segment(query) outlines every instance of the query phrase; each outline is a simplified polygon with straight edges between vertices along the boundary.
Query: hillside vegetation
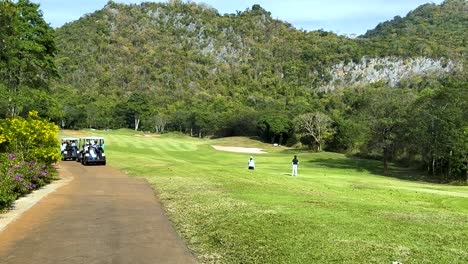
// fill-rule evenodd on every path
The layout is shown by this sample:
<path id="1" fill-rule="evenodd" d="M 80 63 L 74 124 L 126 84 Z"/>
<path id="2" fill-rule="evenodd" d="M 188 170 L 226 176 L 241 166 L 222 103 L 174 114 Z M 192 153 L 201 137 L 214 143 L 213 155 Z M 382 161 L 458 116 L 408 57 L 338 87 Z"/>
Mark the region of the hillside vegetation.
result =
<path id="1" fill-rule="evenodd" d="M 371 40 L 377 48 L 377 54 L 391 56 L 413 56 L 416 54 L 433 58 L 458 58 L 466 61 L 465 57 L 468 50 L 466 29 L 468 21 L 468 3 L 464 0 L 446 0 L 441 5 L 429 4 L 423 5 L 412 11 L 404 18 L 397 16 L 392 20 L 380 23 L 376 28 L 367 32 L 362 38 Z"/>
<path id="2" fill-rule="evenodd" d="M 430 4 L 421 6 L 404 17 L 381 23 L 374 29 L 355 39 L 320 30 L 307 32 L 295 29 L 289 23 L 272 18 L 270 13 L 258 5 L 234 14 L 221 14 L 209 6 L 175 0 L 167 3 L 118 4 L 110 0 L 104 8 L 55 30 L 55 44 L 31 50 L 56 54 L 53 66 L 41 68 L 36 65 L 50 66 L 49 56 L 40 62 L 31 61 L 29 67 L 7 63 L 6 71 L 2 70 L 0 105 L 6 113 L 21 115 L 34 108 L 65 128 L 130 128 L 158 133 L 178 131 L 195 136 L 256 136 L 267 142 L 293 146 L 306 146 L 311 149 L 350 153 L 383 159 L 384 166 L 392 160 L 419 166 L 432 177 L 442 181 L 467 180 L 468 129 L 466 55 L 467 2 L 462 0 L 447 0 L 440 5 Z M 38 83 L 14 78 L 16 71 L 28 73 L 20 76 L 45 76 Z M 27 47 L 6 54 L 7 48 L 0 49 L 2 58 L 10 58 L 9 54 L 29 54 Z M 30 24 L 37 34 L 50 31 L 42 23 Z M 42 39 L 37 39 L 36 44 L 50 43 L 49 34 Z M 7 36 L 9 27 L 2 27 L 0 34 Z M 55 72 L 54 65 L 61 78 L 51 78 Z M 17 23 L 7 18 L 6 23 Z M 19 42 L 19 36 L 10 38 Z"/>

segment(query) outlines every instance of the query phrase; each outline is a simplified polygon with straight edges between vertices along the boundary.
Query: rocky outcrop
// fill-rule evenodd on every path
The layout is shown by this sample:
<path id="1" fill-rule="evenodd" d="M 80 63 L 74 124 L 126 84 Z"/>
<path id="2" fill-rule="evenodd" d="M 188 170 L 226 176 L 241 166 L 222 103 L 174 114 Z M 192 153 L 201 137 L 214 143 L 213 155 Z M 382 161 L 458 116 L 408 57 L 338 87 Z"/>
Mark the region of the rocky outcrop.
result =
<path id="1" fill-rule="evenodd" d="M 328 72 L 331 77 L 331 81 L 320 89 L 326 91 L 333 90 L 338 86 L 351 86 L 360 84 L 373 83 L 381 81 L 387 83 L 391 86 L 395 86 L 401 81 L 414 76 L 442 76 L 446 74 L 458 71 L 462 71 L 462 64 L 445 58 L 435 59 L 423 57 L 411 58 L 404 59 L 399 57 L 371 58 L 367 57 L 363 57 L 359 63 L 350 62 L 346 64 L 342 62 L 330 68 Z"/>

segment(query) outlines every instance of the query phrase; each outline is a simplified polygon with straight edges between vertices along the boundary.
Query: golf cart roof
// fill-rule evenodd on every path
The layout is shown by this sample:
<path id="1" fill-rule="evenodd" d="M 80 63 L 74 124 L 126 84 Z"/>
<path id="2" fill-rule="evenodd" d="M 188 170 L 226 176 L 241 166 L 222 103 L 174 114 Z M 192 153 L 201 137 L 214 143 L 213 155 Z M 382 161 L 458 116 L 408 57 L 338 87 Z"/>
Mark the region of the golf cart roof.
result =
<path id="1" fill-rule="evenodd" d="M 63 140 L 61 141 L 76 141 L 79 139 L 77 138 L 70 137 L 66 137 L 61 139 Z"/>

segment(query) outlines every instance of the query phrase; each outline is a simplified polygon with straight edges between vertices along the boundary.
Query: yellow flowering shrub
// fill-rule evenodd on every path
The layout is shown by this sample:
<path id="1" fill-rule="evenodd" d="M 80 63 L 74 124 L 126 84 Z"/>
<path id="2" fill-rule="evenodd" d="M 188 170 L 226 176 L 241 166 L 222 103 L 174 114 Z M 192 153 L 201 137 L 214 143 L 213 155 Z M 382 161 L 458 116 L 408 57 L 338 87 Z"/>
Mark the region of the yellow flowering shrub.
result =
<path id="1" fill-rule="evenodd" d="M 27 119 L 19 117 L 5 119 L 0 121 L 0 152 L 13 153 L 17 153 L 24 160 L 33 160 L 39 162 L 44 162 L 48 164 L 59 161 L 60 157 L 59 143 L 57 139 L 58 127 L 53 123 L 40 117 L 36 111 L 31 111 Z"/>

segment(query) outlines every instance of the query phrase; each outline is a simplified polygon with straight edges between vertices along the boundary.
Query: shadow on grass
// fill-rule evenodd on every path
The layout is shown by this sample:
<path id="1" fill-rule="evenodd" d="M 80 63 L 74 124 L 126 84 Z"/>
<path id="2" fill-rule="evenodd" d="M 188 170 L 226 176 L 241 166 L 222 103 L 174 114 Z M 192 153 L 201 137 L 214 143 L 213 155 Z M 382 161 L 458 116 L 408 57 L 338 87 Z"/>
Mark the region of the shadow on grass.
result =
<path id="1" fill-rule="evenodd" d="M 343 156 L 339 158 L 327 158 L 319 157 L 305 161 L 315 167 L 321 167 L 335 169 L 350 170 L 354 170 L 358 172 L 368 172 L 372 174 L 387 177 L 395 178 L 404 180 L 415 181 L 422 181 L 431 182 L 423 174 L 422 172 L 418 170 L 413 168 L 409 168 L 398 166 L 394 164 L 389 164 L 388 175 L 384 174 L 383 161 L 364 159 L 351 156 Z"/>
<path id="2" fill-rule="evenodd" d="M 357 172 L 367 172 L 375 175 L 411 181 L 420 181 L 434 183 L 439 183 L 437 180 L 429 178 L 422 171 L 415 168 L 399 166 L 393 163 L 389 163 L 388 175 L 384 174 L 383 164 L 382 160 L 365 159 L 350 155 L 344 155 L 336 153 L 318 152 L 313 152 L 309 149 L 304 148 L 300 149 L 286 149 L 280 152 L 291 156 L 291 160 L 294 155 L 302 155 L 307 154 L 312 158 L 301 162 L 309 164 L 313 167 L 320 167 L 333 169 L 354 170 Z"/>

